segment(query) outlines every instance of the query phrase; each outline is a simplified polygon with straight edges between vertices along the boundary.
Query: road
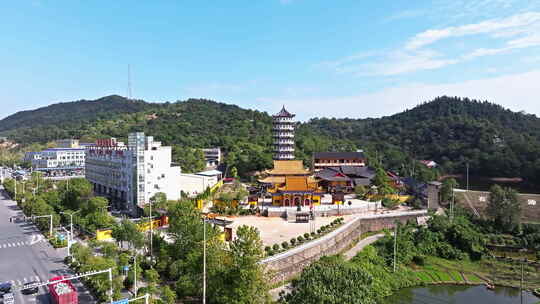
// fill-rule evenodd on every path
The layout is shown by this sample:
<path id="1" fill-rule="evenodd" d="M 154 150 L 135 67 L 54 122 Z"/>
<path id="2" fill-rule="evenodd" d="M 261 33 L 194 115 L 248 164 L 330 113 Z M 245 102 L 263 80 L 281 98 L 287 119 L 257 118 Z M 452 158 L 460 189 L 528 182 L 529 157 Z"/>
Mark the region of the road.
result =
<path id="1" fill-rule="evenodd" d="M 45 281 L 55 276 L 62 275 L 68 276 L 74 273 L 62 262 L 67 254 L 67 249 L 54 249 L 46 240 L 34 224 L 23 221 L 10 222 L 9 218 L 13 216 L 22 215 L 22 211 L 18 207 L 15 202 L 9 199 L 4 189 L 0 185 L 0 282 L 10 282 L 15 286 L 20 286 L 28 282 Z M 30 295 L 22 295 L 20 291 L 14 290 L 15 303 L 42 303 L 46 304 L 51 303 L 47 288 L 41 286 L 38 294 Z M 73 281 L 79 292 L 79 303 L 97 303 L 85 287 L 79 281 Z"/>

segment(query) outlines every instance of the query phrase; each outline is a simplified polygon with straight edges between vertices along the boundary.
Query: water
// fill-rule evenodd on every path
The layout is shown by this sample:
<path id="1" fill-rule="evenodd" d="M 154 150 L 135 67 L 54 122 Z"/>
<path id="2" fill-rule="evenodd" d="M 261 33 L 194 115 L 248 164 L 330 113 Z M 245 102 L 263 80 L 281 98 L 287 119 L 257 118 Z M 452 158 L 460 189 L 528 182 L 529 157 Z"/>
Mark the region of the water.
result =
<path id="1" fill-rule="evenodd" d="M 498 287 L 493 290 L 489 290 L 484 286 L 445 285 L 431 285 L 426 287 L 408 288 L 400 290 L 391 296 L 385 299 L 385 303 L 390 304 L 478 304 L 510 304 L 521 303 L 519 289 L 512 288 Z M 533 304 L 538 303 L 540 299 L 529 292 L 523 292 L 523 304 Z"/>
<path id="2" fill-rule="evenodd" d="M 484 191 L 488 191 L 492 185 L 497 184 L 503 187 L 510 187 L 521 193 L 540 194 L 540 186 L 532 184 L 525 181 L 518 182 L 510 181 L 494 181 L 489 178 L 485 177 L 469 176 L 469 190 Z M 466 189 L 467 182 L 465 175 L 464 177 L 456 178 L 456 179 L 461 189 Z"/>

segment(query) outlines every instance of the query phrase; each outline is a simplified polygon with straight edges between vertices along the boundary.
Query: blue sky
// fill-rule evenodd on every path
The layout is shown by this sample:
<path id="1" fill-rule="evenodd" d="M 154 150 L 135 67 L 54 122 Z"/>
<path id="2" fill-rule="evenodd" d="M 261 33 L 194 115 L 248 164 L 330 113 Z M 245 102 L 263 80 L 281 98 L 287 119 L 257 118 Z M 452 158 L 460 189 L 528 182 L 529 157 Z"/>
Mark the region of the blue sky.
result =
<path id="1" fill-rule="evenodd" d="M 301 119 L 316 117 L 377 117 L 393 114 L 440 95 L 463 96 L 489 100 L 516 110 L 540 115 L 540 1 L 486 0 L 382 1 L 272 0 L 248 1 L 67 1 L 5 1 L 0 7 L 0 102 L 0 117 L 57 102 L 95 98 L 112 94 L 127 95 L 127 65 L 132 65 L 132 97 L 157 102 L 201 97 L 275 113 L 284 104 Z"/>

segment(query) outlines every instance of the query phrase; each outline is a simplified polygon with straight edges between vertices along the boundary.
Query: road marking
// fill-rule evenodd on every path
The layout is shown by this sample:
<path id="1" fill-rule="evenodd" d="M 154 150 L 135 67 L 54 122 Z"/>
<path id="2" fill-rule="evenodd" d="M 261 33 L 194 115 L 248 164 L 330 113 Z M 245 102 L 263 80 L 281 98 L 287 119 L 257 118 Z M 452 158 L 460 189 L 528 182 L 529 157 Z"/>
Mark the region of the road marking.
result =
<path id="1" fill-rule="evenodd" d="M 21 281 L 19 280 L 17 280 L 18 285 L 22 285 Z"/>

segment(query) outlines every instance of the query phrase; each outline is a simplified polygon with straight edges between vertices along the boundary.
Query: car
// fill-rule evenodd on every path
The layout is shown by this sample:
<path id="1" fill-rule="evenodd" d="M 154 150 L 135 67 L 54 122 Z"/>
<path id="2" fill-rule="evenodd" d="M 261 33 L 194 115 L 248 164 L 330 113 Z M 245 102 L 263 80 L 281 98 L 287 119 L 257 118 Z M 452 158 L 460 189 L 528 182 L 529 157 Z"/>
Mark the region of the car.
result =
<path id="1" fill-rule="evenodd" d="M 10 293 L 11 292 L 12 284 L 8 282 L 4 283 L 1 283 L 0 286 L 0 294 Z"/>
<path id="2" fill-rule="evenodd" d="M 25 284 L 24 284 L 23 288 L 21 291 L 22 294 L 29 295 L 38 293 L 39 289 L 37 286 L 34 286 L 40 282 L 29 282 Z"/>
<path id="3" fill-rule="evenodd" d="M 5 293 L 3 296 L 3 304 L 13 304 L 14 302 L 14 298 L 13 293 Z"/>

